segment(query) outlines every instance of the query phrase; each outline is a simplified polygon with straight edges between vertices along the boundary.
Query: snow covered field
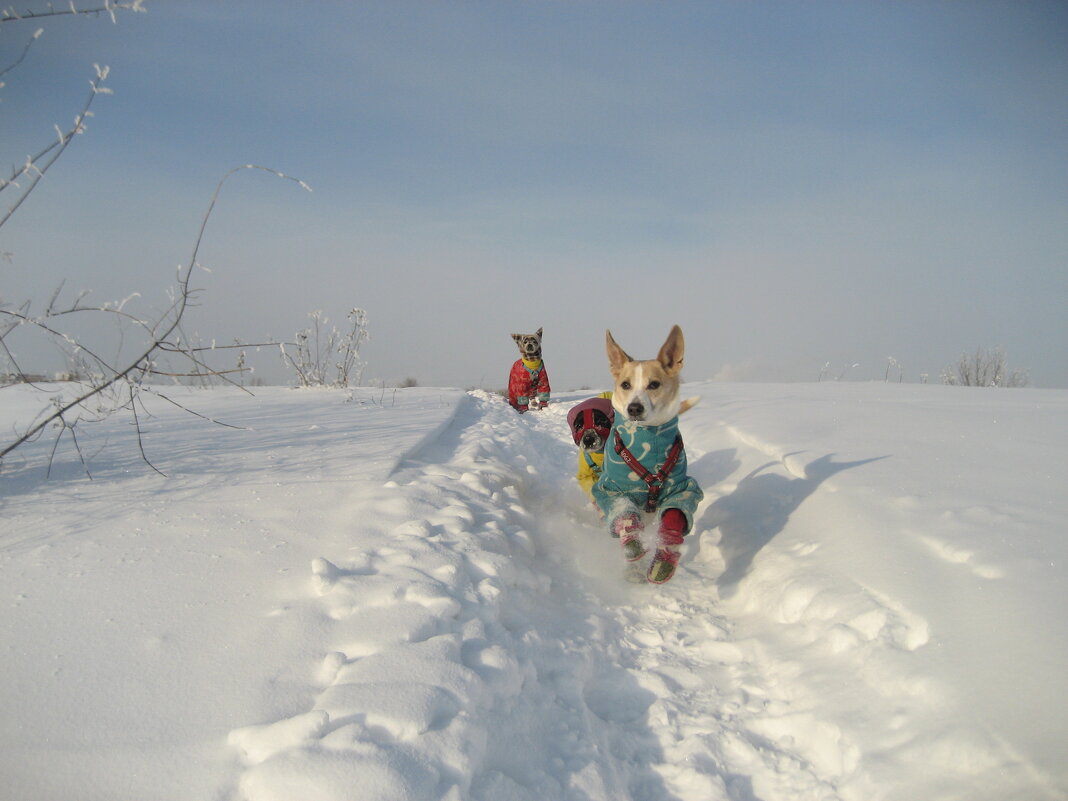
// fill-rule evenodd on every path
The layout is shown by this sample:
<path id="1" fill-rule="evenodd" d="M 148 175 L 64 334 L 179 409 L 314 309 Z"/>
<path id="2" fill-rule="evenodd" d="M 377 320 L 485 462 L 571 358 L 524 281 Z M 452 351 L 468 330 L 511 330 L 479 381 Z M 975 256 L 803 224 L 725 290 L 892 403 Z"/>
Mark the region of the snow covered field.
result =
<path id="1" fill-rule="evenodd" d="M 16 450 L 0 472 L 0 655 L 0 796 L 21 801 L 331 801 L 619 801 L 916 801 L 1036 801 L 1068 798 L 1068 581 L 1068 391 L 974 389 L 888 384 L 735 385 L 687 384 L 703 401 L 681 420 L 692 470 L 707 493 L 675 580 L 661 587 L 625 583 L 621 558 L 572 478 L 577 461 L 564 419 L 568 406 L 592 393 L 558 395 L 549 410 L 520 417 L 494 396 L 448 389 L 325 391 L 187 391 L 182 398 L 193 410 L 248 429 L 220 428 L 159 402 L 145 425 L 147 453 L 169 477 L 158 477 L 140 462 L 127 418 L 114 417 L 81 433 L 94 475 L 90 482 L 67 449 L 44 481 L 48 441 Z M 6 432 L 32 408 L 26 387 L 0 389 L 0 423 Z"/>

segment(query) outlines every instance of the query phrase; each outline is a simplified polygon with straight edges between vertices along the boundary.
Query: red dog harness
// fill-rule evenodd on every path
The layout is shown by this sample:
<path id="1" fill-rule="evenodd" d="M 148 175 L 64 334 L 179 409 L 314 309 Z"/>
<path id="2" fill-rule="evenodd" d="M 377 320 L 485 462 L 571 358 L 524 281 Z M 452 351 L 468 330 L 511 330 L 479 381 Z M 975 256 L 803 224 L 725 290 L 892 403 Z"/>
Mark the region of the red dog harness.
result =
<path id="1" fill-rule="evenodd" d="M 619 432 L 615 430 L 615 451 L 627 466 L 631 468 L 648 486 L 648 492 L 645 507 L 646 512 L 655 511 L 658 499 L 664 483 L 674 467 L 683 449 L 683 442 L 681 434 L 677 435 L 660 470 L 654 473 L 645 468 L 638 460 L 624 445 Z"/>

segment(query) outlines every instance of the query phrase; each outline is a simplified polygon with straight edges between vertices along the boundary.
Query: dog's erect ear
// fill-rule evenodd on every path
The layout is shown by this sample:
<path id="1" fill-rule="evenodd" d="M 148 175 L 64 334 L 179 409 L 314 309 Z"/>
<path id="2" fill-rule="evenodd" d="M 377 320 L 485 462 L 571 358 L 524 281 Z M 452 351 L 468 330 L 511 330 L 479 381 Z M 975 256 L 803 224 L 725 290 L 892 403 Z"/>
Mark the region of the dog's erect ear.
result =
<path id="1" fill-rule="evenodd" d="M 667 339 L 660 350 L 657 359 L 668 374 L 675 377 L 682 370 L 685 345 L 682 330 L 678 325 L 674 325 L 671 330 Z"/>
<path id="2" fill-rule="evenodd" d="M 701 395 L 684 400 L 680 405 L 679 412 L 680 415 L 692 408 L 699 402 Z"/>
<path id="3" fill-rule="evenodd" d="M 536 331 L 535 335 L 539 341 L 539 342 L 542 340 L 543 330 L 540 326 Z"/>
<path id="4" fill-rule="evenodd" d="M 510 335 L 516 343 L 519 344 L 521 340 L 522 336 L 521 334 L 516 334 L 514 333 Z"/>
<path id="5" fill-rule="evenodd" d="M 620 371 L 627 362 L 632 361 L 630 357 L 620 348 L 611 335 L 610 330 L 606 330 L 606 348 L 610 370 L 614 376 Z"/>

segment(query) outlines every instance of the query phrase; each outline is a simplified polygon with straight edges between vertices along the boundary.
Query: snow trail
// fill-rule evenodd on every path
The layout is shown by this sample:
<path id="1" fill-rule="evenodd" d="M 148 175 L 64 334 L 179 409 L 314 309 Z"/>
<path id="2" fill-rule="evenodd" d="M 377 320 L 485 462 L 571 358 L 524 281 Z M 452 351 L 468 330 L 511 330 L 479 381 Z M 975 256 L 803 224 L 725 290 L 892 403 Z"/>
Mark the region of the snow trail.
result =
<path id="1" fill-rule="evenodd" d="M 463 401 L 450 426 L 399 465 L 377 499 L 348 511 L 374 532 L 374 548 L 324 556 L 312 564 L 312 582 L 330 638 L 319 674 L 322 688 L 311 709 L 274 723 L 234 731 L 230 739 L 247 760 L 240 790 L 252 801 L 349 798 L 400 799 L 708 799 L 839 799 L 840 785 L 856 779 L 859 750 L 835 724 L 823 719 L 814 700 L 800 709 L 761 642 L 739 637 L 720 607 L 721 591 L 740 579 L 720 580 L 723 565 L 716 549 L 698 544 L 719 525 L 729 537 L 731 520 L 758 514 L 746 504 L 768 498 L 736 488 L 704 509 L 679 575 L 665 587 L 623 583 L 623 560 L 572 478 L 577 457 L 563 421 L 569 402 L 520 417 L 498 399 L 476 392 Z M 873 596 L 857 616 L 869 615 L 869 640 L 897 619 Z M 730 469 L 722 454 L 694 454 L 694 473 L 704 481 Z M 803 588 L 782 601 L 785 621 L 804 618 L 812 604 Z M 777 477 L 805 488 L 780 494 L 796 507 L 824 477 Z M 779 507 L 770 526 L 780 528 L 791 509 Z M 755 554 L 748 553 L 730 563 L 738 574 Z"/>
<path id="2" fill-rule="evenodd" d="M 640 716 L 648 696 L 611 665 L 603 645 L 616 633 L 603 631 L 606 620 L 587 616 L 574 603 L 574 590 L 541 570 L 545 555 L 537 540 L 539 523 L 526 496 L 538 491 L 537 475 L 568 449 L 556 439 L 540 433 L 496 398 L 478 394 L 463 402 L 451 428 L 400 466 L 385 489 L 394 495 L 366 511 L 379 530 L 377 548 L 314 563 L 315 587 L 331 626 L 332 646 L 320 672 L 325 686 L 312 711 L 266 726 L 235 731 L 230 738 L 251 764 L 240 785 L 247 798 L 350 798 L 356 787 L 363 798 L 500 798 L 628 797 L 631 784 L 656 781 L 639 762 L 624 775 L 606 755 L 618 747 L 618 710 L 605 706 L 604 676 L 610 676 L 616 696 L 629 689 L 634 711 L 624 722 Z M 636 740 L 650 748 L 656 739 L 647 733 Z M 368 761 L 381 769 L 368 772 Z"/>

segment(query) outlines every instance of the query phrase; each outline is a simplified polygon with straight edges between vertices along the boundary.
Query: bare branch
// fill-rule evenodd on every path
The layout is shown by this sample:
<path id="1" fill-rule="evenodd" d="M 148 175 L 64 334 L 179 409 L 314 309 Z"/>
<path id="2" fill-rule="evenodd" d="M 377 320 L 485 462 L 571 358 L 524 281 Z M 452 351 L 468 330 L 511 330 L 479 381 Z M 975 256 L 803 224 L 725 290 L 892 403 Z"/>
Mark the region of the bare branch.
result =
<path id="1" fill-rule="evenodd" d="M 134 419 L 134 426 L 136 433 L 138 447 L 142 460 L 159 475 L 166 477 L 166 474 L 157 468 L 148 457 L 144 447 L 143 434 L 137 410 L 140 400 L 137 396 L 137 392 L 134 384 L 130 383 L 128 386 L 130 400 L 129 407 Z"/>
<path id="2" fill-rule="evenodd" d="M 106 0 L 102 6 L 86 9 L 77 9 L 72 0 L 67 8 L 55 8 L 50 5 L 46 11 L 35 11 L 29 10 L 19 13 L 14 6 L 0 10 L 0 24 L 19 21 L 65 16 L 96 16 L 107 13 L 114 23 L 116 19 L 116 12 L 122 10 L 138 13 L 145 13 L 143 6 L 144 0 L 133 0 L 129 2 Z"/>
<path id="3" fill-rule="evenodd" d="M 20 65 L 37 39 L 39 39 L 45 30 L 39 27 L 35 32 L 27 41 L 21 53 L 14 62 L 0 71 L 0 78 Z"/>
<path id="4" fill-rule="evenodd" d="M 209 374 L 234 384 L 226 374 L 230 372 L 210 369 L 197 354 L 207 349 L 199 348 L 193 350 L 181 345 L 180 338 L 171 342 L 171 336 L 180 329 L 183 316 L 194 293 L 190 286 L 191 275 L 198 262 L 198 257 L 207 226 L 223 186 L 230 177 L 241 170 L 257 169 L 294 182 L 311 191 L 304 182 L 275 170 L 254 165 L 243 165 L 227 172 L 216 187 L 200 226 L 189 263 L 179 268 L 175 295 L 170 306 L 157 321 L 150 324 L 128 315 L 118 307 L 96 307 L 96 311 L 111 313 L 126 319 L 133 320 L 149 334 L 147 343 L 121 366 L 113 365 L 78 342 L 69 341 L 70 345 L 87 354 L 105 372 L 102 377 L 89 381 L 73 399 L 68 401 L 57 399 L 51 412 L 40 415 L 26 431 L 0 450 L 0 459 L 21 445 L 37 438 L 46 427 L 54 423 L 62 426 L 59 438 L 68 430 L 76 446 L 73 424 L 66 416 L 77 409 L 85 409 L 87 403 L 123 382 L 135 394 L 146 389 L 143 381 L 146 376 L 159 372 L 154 364 L 154 355 L 161 351 L 177 354 L 187 359 L 198 371 L 195 375 Z M 58 292 L 49 302 L 49 311 L 44 318 L 36 319 L 23 312 L 0 309 L 0 313 L 17 320 L 19 324 L 30 324 L 62 341 L 68 341 L 67 336 L 46 322 L 50 317 L 94 309 L 81 304 L 82 295 L 66 310 L 57 310 Z M 127 403 L 133 413 L 140 443 L 141 431 L 135 405 L 131 406 Z M 157 392 L 152 393 L 192 413 L 197 414 Z"/>
<path id="5" fill-rule="evenodd" d="M 141 390 L 149 393 L 196 417 L 219 426 L 236 430 L 251 430 L 247 427 L 232 424 L 204 415 L 176 401 L 171 397 L 151 388 L 141 386 Z"/>
<path id="6" fill-rule="evenodd" d="M 85 130 L 85 121 L 91 114 L 90 108 L 96 96 L 102 92 L 101 86 L 107 77 L 107 69 L 98 67 L 96 77 L 90 81 L 91 91 L 80 113 L 76 115 L 74 125 L 66 132 L 59 130 L 57 125 L 58 136 L 57 140 L 34 156 L 28 157 L 23 166 L 14 171 L 9 179 L 0 181 L 0 193 L 9 187 L 22 188 L 22 192 L 15 201 L 0 218 L 0 228 L 7 222 L 37 186 L 45 174 L 64 152 L 74 137 Z M 18 182 L 21 177 L 30 177 L 29 185 L 23 189 Z"/>

